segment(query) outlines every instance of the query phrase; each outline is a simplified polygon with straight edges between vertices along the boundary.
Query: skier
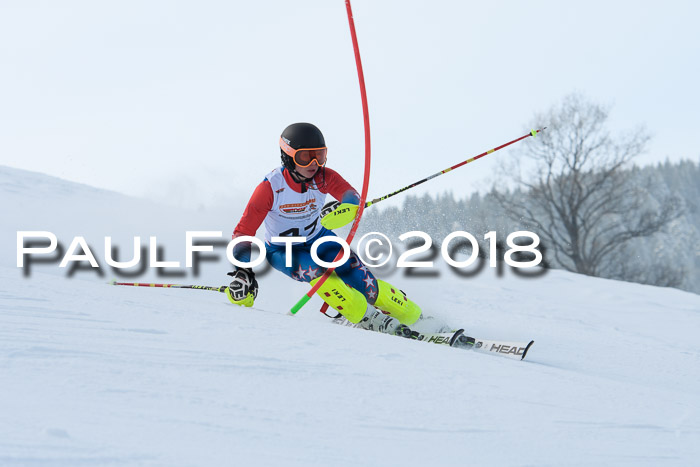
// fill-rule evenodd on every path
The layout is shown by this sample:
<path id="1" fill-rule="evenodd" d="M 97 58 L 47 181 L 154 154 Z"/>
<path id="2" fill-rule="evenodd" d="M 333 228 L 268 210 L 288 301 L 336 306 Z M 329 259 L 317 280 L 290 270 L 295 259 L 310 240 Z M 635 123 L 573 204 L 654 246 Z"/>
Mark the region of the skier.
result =
<path id="1" fill-rule="evenodd" d="M 346 223 L 352 222 L 360 198 L 356 190 L 334 170 L 326 167 L 327 149 L 323 135 L 317 127 L 309 123 L 293 123 L 282 132 L 280 142 L 282 165 L 271 171 L 257 187 L 252 195 L 240 220 L 234 229 L 233 238 L 241 236 L 254 236 L 264 220 L 266 257 L 271 266 L 295 280 L 315 284 L 327 269 L 313 262 L 310 251 L 313 242 L 325 236 L 336 236 L 333 232 L 322 226 L 319 220 L 325 215 L 333 216 L 350 210 L 354 214 L 346 217 Z M 320 297 L 349 321 L 363 328 L 408 337 L 411 331 L 408 327 L 421 318 L 421 309 L 396 287 L 375 277 L 352 250 L 349 259 L 335 270 L 316 292 Z M 258 286 L 253 269 L 236 267 L 229 275 L 234 277 L 225 293 L 233 304 L 251 307 L 257 295 Z M 285 244 L 274 242 L 272 237 L 306 236 L 306 242 L 292 244 L 291 267 L 286 266 Z M 342 247 L 337 242 L 326 242 L 319 246 L 317 254 L 322 261 L 332 262 Z M 233 256 L 241 262 L 250 262 L 250 242 L 241 242 L 233 249 Z M 324 204 L 327 193 L 339 201 Z"/>

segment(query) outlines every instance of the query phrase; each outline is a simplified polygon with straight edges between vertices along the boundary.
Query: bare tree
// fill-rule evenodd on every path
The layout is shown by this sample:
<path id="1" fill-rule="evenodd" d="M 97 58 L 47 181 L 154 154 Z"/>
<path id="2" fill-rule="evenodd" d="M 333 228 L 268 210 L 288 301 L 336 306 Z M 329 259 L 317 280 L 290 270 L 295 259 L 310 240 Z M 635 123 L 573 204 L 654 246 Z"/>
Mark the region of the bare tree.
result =
<path id="1" fill-rule="evenodd" d="M 515 176 L 519 189 L 513 194 L 498 194 L 499 202 L 512 218 L 537 231 L 557 264 L 568 270 L 590 275 L 602 276 L 633 275 L 628 268 L 618 268 L 627 244 L 633 239 L 653 235 L 682 213 L 677 199 L 654 199 L 629 167 L 631 160 L 644 151 L 651 137 L 643 128 L 616 137 L 612 137 L 607 127 L 608 109 L 590 102 L 576 93 L 565 98 L 561 104 L 536 117 L 537 125 L 546 125 L 548 129 L 529 141 L 525 148 L 523 156 L 534 163 L 535 171 L 530 177 Z"/>

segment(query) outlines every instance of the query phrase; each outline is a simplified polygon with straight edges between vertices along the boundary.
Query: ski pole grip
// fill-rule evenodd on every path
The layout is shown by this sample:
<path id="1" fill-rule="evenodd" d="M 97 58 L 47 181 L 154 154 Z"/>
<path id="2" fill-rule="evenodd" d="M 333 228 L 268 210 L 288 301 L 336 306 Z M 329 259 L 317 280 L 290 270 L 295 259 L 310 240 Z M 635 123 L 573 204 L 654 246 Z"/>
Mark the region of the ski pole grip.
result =
<path id="1" fill-rule="evenodd" d="M 294 315 L 311 299 L 308 295 L 303 295 L 301 299 L 291 308 L 290 312 L 293 316 Z"/>

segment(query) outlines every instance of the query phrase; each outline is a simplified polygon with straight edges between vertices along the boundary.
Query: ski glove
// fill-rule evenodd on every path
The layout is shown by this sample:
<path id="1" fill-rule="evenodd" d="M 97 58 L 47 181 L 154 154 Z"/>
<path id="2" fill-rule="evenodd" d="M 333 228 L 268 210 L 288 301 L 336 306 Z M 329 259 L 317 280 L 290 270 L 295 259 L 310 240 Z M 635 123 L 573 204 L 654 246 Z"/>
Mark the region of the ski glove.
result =
<path id="1" fill-rule="evenodd" d="M 340 203 L 336 201 L 332 201 L 325 204 L 321 211 L 321 225 L 327 229 L 331 230 L 345 226 L 355 219 L 359 206 L 351 203 Z"/>
<path id="2" fill-rule="evenodd" d="M 258 284 L 255 278 L 255 275 L 252 269 L 244 268 L 239 268 L 234 271 L 226 274 L 233 277 L 233 279 L 226 290 L 226 294 L 230 301 L 235 304 L 248 307 L 253 306 L 254 301 L 257 296 L 258 290 Z"/>

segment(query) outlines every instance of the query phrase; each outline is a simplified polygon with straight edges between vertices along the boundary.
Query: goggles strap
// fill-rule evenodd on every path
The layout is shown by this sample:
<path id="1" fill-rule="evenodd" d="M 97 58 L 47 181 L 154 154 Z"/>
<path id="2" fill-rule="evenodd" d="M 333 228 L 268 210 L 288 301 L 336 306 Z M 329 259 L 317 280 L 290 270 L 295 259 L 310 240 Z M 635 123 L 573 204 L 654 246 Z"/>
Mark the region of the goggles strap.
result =
<path id="1" fill-rule="evenodd" d="M 316 174 L 314 174 L 314 177 L 308 178 L 301 175 L 295 168 L 291 170 L 290 171 L 298 183 L 300 183 L 302 192 L 303 193 L 307 191 L 307 184 L 312 181 Z M 319 167 L 320 170 L 323 167 Z"/>

